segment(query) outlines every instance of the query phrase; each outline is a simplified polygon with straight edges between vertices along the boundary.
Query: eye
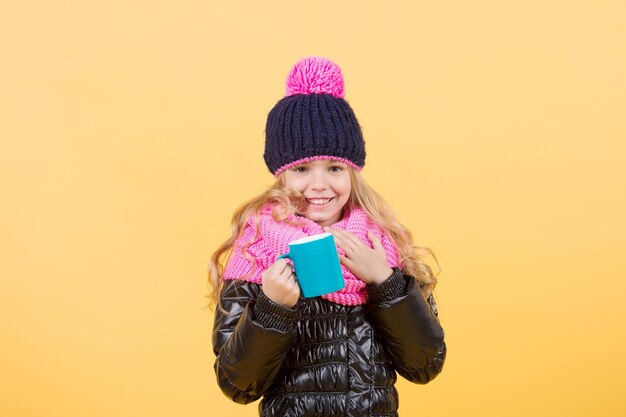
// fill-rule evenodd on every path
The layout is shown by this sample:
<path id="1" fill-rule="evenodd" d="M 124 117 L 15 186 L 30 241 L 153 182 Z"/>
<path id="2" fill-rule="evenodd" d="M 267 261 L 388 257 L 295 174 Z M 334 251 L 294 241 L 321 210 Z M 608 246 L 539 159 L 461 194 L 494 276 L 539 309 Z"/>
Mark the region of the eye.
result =
<path id="1" fill-rule="evenodd" d="M 291 170 L 298 173 L 303 173 L 307 171 L 307 169 L 306 167 L 302 165 L 300 165 L 293 167 Z"/>
<path id="2" fill-rule="evenodd" d="M 329 171 L 334 173 L 338 173 L 344 170 L 345 168 L 343 166 L 339 165 L 334 165 L 329 168 Z"/>

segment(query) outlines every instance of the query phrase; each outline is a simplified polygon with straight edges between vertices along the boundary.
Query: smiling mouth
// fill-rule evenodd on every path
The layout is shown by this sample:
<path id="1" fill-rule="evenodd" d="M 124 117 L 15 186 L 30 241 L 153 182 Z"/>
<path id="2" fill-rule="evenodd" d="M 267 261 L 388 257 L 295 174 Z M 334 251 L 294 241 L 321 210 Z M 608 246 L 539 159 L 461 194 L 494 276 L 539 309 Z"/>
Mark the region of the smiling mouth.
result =
<path id="1" fill-rule="evenodd" d="M 330 198 L 307 198 L 306 201 L 313 205 L 320 205 L 320 206 L 328 204 L 334 197 Z"/>

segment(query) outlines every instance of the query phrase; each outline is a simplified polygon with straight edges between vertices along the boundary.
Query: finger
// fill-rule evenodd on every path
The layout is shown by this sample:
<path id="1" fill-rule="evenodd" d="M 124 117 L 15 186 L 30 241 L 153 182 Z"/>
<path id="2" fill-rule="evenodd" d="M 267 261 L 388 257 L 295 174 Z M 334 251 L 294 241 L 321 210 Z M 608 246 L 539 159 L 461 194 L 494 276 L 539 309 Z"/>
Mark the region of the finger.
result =
<path id="1" fill-rule="evenodd" d="M 373 247 L 375 250 L 384 249 L 382 245 L 381 241 L 372 231 L 368 231 L 368 236 L 370 240 L 372 243 Z"/>
<path id="2" fill-rule="evenodd" d="M 346 252 L 355 250 L 351 242 L 344 236 L 339 233 L 335 233 L 338 231 L 335 229 L 331 232 L 335 238 L 335 242 Z"/>
<path id="3" fill-rule="evenodd" d="M 340 235 L 333 232 L 335 231 L 328 229 L 329 231 L 333 236 L 333 240 L 334 240 L 336 244 L 340 246 L 344 244 L 344 242 Z"/>
<path id="4" fill-rule="evenodd" d="M 290 268 L 290 266 L 287 261 L 283 258 L 278 260 L 274 263 L 275 273 L 278 275 L 282 274 L 287 268 L 289 266 Z"/>
<path id="5" fill-rule="evenodd" d="M 342 245 L 344 245 L 348 242 L 345 242 L 343 238 L 342 238 L 338 235 L 333 234 L 334 239 L 335 243 Z"/>
<path id="6" fill-rule="evenodd" d="M 349 241 L 354 245 L 358 247 L 358 246 L 362 246 L 364 245 L 363 241 L 359 238 L 353 233 L 348 231 L 343 231 L 344 234 Z"/>
<path id="7" fill-rule="evenodd" d="M 279 275 L 280 277 L 284 279 L 288 279 L 290 276 L 290 275 L 294 273 L 293 270 L 292 266 L 289 264 L 287 264 L 283 270 Z"/>
<path id="8" fill-rule="evenodd" d="M 348 254 L 349 253 L 354 253 L 354 248 L 347 242 L 339 238 L 335 240 L 335 241 L 338 247 L 342 249 L 344 253 Z"/>
<path id="9" fill-rule="evenodd" d="M 339 229 L 329 229 L 332 231 L 337 233 L 343 240 L 348 242 L 352 245 L 357 245 L 362 244 L 362 241 L 356 237 L 353 233 L 345 230 Z"/>
<path id="10" fill-rule="evenodd" d="M 297 279 L 296 275 L 292 273 L 287 279 L 288 286 L 293 290 L 295 290 L 296 287 L 298 287 Z"/>
<path id="11" fill-rule="evenodd" d="M 342 255 L 338 254 L 339 258 L 341 264 L 345 265 L 348 269 L 351 269 L 351 265 L 353 265 L 353 262 L 348 258 Z"/>

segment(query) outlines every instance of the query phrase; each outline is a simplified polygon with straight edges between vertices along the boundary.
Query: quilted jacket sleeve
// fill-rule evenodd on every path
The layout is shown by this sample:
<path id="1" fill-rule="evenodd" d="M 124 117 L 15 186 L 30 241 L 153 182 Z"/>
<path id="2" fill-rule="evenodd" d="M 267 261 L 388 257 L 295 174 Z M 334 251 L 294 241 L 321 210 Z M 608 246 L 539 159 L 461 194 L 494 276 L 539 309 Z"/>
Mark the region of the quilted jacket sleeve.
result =
<path id="1" fill-rule="evenodd" d="M 276 304 L 264 295 L 260 285 L 240 280 L 225 280 L 221 292 L 222 307 L 216 307 L 212 337 L 213 349 L 216 356 L 214 367 L 218 384 L 225 395 L 237 403 L 245 404 L 259 399 L 275 380 L 283 361 L 295 338 L 295 328 L 298 312 Z"/>
<path id="2" fill-rule="evenodd" d="M 431 296 L 426 299 L 414 278 L 404 274 L 395 267 L 393 275 L 381 284 L 367 287 L 369 298 L 368 311 L 376 329 L 382 335 L 381 339 L 385 344 L 385 350 L 390 358 L 399 374 L 412 382 L 425 384 L 432 380 L 441 372 L 445 360 L 447 348 L 444 339 L 444 331 L 440 324 L 435 299 Z"/>

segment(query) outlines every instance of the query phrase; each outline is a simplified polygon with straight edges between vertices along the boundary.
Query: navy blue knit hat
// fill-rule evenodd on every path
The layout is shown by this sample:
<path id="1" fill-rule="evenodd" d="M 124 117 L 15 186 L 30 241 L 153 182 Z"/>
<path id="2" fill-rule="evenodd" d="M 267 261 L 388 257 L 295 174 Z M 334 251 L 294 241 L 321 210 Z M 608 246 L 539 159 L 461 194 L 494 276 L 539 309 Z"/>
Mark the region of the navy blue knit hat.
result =
<path id="1" fill-rule="evenodd" d="M 286 169 L 304 162 L 317 159 L 329 159 L 341 161 L 360 171 L 365 163 L 365 146 L 360 125 L 352 109 L 344 99 L 344 83 L 340 68 L 330 60 L 318 57 L 307 57 L 298 62 L 291 70 L 286 81 L 286 94 L 272 109 L 268 116 L 265 133 L 266 135 L 264 159 L 270 171 L 277 176 Z"/>

